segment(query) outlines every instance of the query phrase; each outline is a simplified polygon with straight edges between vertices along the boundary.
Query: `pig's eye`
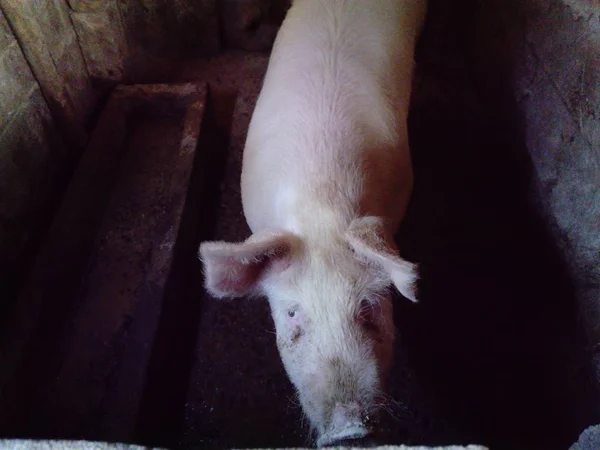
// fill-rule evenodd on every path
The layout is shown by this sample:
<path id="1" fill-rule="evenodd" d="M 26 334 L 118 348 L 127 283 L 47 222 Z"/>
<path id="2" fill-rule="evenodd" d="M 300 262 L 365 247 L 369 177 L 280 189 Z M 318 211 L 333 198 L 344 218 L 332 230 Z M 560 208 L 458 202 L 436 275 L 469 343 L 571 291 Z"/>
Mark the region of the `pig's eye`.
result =
<path id="1" fill-rule="evenodd" d="M 299 313 L 297 308 L 288 309 L 287 314 L 291 320 L 287 323 L 290 325 L 291 335 L 291 343 L 294 344 L 298 343 L 303 334 L 303 330 L 301 326 L 300 321 Z"/>

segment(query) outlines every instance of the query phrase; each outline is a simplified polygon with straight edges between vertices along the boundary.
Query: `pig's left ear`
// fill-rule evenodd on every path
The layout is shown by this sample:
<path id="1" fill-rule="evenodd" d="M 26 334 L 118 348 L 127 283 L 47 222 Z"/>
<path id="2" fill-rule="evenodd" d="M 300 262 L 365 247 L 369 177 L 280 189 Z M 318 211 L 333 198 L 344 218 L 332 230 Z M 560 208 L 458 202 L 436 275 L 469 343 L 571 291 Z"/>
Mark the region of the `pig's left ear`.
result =
<path id="1" fill-rule="evenodd" d="M 417 265 L 409 262 L 401 258 L 398 250 L 383 224 L 382 220 L 376 217 L 362 217 L 352 221 L 346 235 L 347 241 L 359 257 L 379 267 L 384 271 L 401 294 L 416 303 L 416 282 L 418 278 Z"/>
<path id="2" fill-rule="evenodd" d="M 282 271 L 290 265 L 293 253 L 299 243 L 299 238 L 288 232 L 264 232 L 255 234 L 243 242 L 235 243 L 229 243 L 221 241 L 213 242 L 203 242 L 199 249 L 199 257 L 204 265 L 205 286 L 212 296 L 219 298 L 248 296 L 261 293 L 260 288 L 261 282 L 270 276 Z"/>

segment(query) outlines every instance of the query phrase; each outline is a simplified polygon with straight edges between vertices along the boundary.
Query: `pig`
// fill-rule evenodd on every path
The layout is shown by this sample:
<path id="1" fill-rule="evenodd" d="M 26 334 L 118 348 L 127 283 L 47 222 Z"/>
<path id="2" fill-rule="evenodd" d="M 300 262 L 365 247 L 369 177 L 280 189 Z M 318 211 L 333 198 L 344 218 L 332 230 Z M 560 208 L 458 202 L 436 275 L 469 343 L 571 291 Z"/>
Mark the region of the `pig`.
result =
<path id="1" fill-rule="evenodd" d="M 395 331 L 392 314 L 392 289 L 396 288 L 407 300 L 416 301 L 417 265 L 402 258 L 392 238 L 403 220 L 413 187 L 413 172 L 408 140 L 407 119 L 413 73 L 415 45 L 425 18 L 427 0 L 294 0 L 278 32 L 245 141 L 241 179 L 242 209 L 252 234 L 245 242 L 202 242 L 199 249 L 206 289 L 214 298 L 267 297 L 270 306 L 280 357 L 320 448 L 372 436 L 377 413 L 381 408 L 392 356 Z"/>

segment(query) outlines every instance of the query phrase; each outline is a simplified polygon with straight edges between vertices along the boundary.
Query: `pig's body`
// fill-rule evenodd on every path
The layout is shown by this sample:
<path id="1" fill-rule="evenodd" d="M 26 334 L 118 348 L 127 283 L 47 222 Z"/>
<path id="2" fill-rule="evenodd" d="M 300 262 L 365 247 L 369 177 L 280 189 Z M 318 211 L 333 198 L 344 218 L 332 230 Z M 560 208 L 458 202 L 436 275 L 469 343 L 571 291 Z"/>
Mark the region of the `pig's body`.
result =
<path id="1" fill-rule="evenodd" d="M 413 67 L 413 47 L 424 12 L 424 1 L 379 0 L 375 1 L 296 0 L 276 39 L 263 87 L 252 118 L 245 147 L 242 178 L 242 193 L 245 216 L 253 232 L 275 227 L 318 238 L 331 227 L 347 227 L 352 219 L 367 214 L 385 218 L 390 231 L 396 231 L 410 196 L 413 178 L 406 126 Z"/>
<path id="2" fill-rule="evenodd" d="M 391 239 L 403 217 L 411 193 L 413 180 L 406 123 L 411 88 L 414 46 L 425 14 L 425 0 L 295 0 L 280 30 L 274 46 L 264 84 L 251 121 L 244 152 L 242 187 L 243 210 L 253 235 L 244 243 L 204 242 L 199 252 L 205 266 L 206 287 L 215 297 L 268 296 L 277 332 L 277 343 L 282 360 L 321 446 L 369 434 L 369 420 L 378 408 L 392 354 L 394 332 L 389 287 L 393 285 L 405 296 L 415 301 L 416 266 L 401 258 Z"/>

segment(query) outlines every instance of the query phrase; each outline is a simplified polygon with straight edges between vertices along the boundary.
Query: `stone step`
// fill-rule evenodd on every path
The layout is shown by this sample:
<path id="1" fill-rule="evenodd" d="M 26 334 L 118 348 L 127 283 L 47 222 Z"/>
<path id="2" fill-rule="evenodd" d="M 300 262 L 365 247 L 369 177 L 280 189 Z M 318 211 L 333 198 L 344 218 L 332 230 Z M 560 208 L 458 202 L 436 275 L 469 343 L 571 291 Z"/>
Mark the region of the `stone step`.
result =
<path id="1" fill-rule="evenodd" d="M 201 147 L 200 130 L 206 99 L 205 85 L 188 83 L 177 85 L 138 85 L 117 87 L 110 98 L 57 214 L 19 302 L 19 308 L 2 342 L 2 424 L 14 436 L 77 438 L 130 441 L 134 429 L 138 406 L 143 392 L 146 369 L 165 294 L 169 289 L 171 268 L 176 265 L 183 229 L 183 217 L 197 149 Z"/>

